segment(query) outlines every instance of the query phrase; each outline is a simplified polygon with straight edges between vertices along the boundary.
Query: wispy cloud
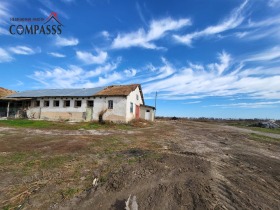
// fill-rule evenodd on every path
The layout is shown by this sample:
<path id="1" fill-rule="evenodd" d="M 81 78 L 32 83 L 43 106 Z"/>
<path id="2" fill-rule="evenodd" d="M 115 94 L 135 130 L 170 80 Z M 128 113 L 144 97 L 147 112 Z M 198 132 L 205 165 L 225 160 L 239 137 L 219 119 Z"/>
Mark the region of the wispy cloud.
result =
<path id="1" fill-rule="evenodd" d="M 63 58 L 67 56 L 65 55 L 60 53 L 54 52 L 49 52 L 48 54 L 54 57 L 61 58 Z"/>
<path id="2" fill-rule="evenodd" d="M 40 0 L 40 1 L 42 5 L 43 6 L 47 8 L 48 8 L 49 11 L 56 11 L 60 18 L 61 15 L 64 18 L 69 19 L 69 16 L 62 10 L 51 1 Z"/>
<path id="3" fill-rule="evenodd" d="M 128 69 L 126 69 L 123 71 L 127 77 L 132 77 L 136 75 L 137 71 L 136 69 L 132 68 Z"/>
<path id="4" fill-rule="evenodd" d="M 241 94 L 246 98 L 255 99 L 280 99 L 280 85 L 279 87 L 280 75 L 276 67 L 271 70 L 272 67 L 262 67 L 260 69 L 268 73 L 264 75 L 256 73 L 255 69 L 249 70 L 246 66 L 242 65 L 243 60 L 238 61 L 230 59 L 232 56 L 225 52 L 219 54 L 217 58 L 219 62 L 207 64 L 200 64 L 198 67 L 191 63 L 189 65 L 177 67 L 169 63 L 168 66 L 172 66 L 173 72 L 171 75 L 158 80 L 155 76 L 151 76 L 147 81 L 146 76 L 148 75 L 144 75 L 138 80 L 144 82 L 143 87 L 144 91 L 147 95 L 152 94 L 156 91 L 160 91 L 159 98 L 170 100 L 178 100 L 211 97 L 215 96 L 224 97 L 228 97 L 237 96 Z M 167 64 L 163 65 L 167 68 Z"/>
<path id="5" fill-rule="evenodd" d="M 31 55 L 36 53 L 36 50 L 33 49 L 29 47 L 25 46 L 14 46 L 16 47 L 11 47 L 10 46 L 9 51 L 15 54 L 26 55 Z M 40 49 L 37 49 L 37 51 L 40 51 Z"/>
<path id="6" fill-rule="evenodd" d="M 10 14 L 10 5 L 6 2 L 1 2 L 0 7 L 0 24 L 4 24 L 8 23 L 6 21 L 8 16 L 9 18 Z"/>
<path id="7" fill-rule="evenodd" d="M 56 40 L 55 41 L 55 45 L 60 46 L 73 46 L 78 45 L 79 41 L 78 39 L 73 37 L 66 38 L 60 37 L 62 36 L 57 36 Z"/>
<path id="8" fill-rule="evenodd" d="M 280 101 L 263 101 L 261 102 L 246 102 L 238 103 L 224 104 L 220 104 L 210 105 L 212 106 L 226 108 L 268 108 L 275 107 L 276 104 L 278 108 L 280 104 Z"/>
<path id="9" fill-rule="evenodd" d="M 114 49 L 126 48 L 135 47 L 140 47 L 150 49 L 160 49 L 152 42 L 159 39 L 165 36 L 168 31 L 178 30 L 179 29 L 185 26 L 190 25 L 191 25 L 191 23 L 190 19 L 183 19 L 175 20 L 170 18 L 166 18 L 164 19 L 158 20 L 154 20 L 150 23 L 148 31 L 146 31 L 142 28 L 141 28 L 134 32 L 122 34 L 118 34 L 118 36 L 113 40 L 112 47 Z"/>
<path id="10" fill-rule="evenodd" d="M 101 64 L 105 62 L 108 56 L 107 52 L 97 50 L 97 55 L 94 55 L 89 52 L 81 51 L 76 51 L 76 54 L 77 58 L 86 64 Z"/>
<path id="11" fill-rule="evenodd" d="M 280 59 L 280 46 L 276 46 L 272 48 L 264 51 L 265 52 L 258 53 L 250 56 L 243 61 L 267 61 L 276 59 Z"/>
<path id="12" fill-rule="evenodd" d="M 71 65 L 66 68 L 56 67 L 51 69 L 40 71 L 36 71 L 28 77 L 38 82 L 42 85 L 47 88 L 79 88 L 83 87 L 85 88 L 102 86 L 116 81 L 121 81 L 131 76 L 126 73 L 128 72 L 119 72 L 115 71 L 121 61 L 121 58 L 116 58 L 118 59 L 114 61 L 101 66 L 99 66 L 94 69 L 88 70 L 82 68 L 74 65 Z"/>
<path id="13" fill-rule="evenodd" d="M 279 7 L 280 5 L 280 0 L 268 0 L 268 5 L 271 7 L 276 8 L 274 7 Z"/>
<path id="14" fill-rule="evenodd" d="M 76 1 L 74 0 L 61 0 L 62 2 L 67 3 L 74 3 Z"/>
<path id="15" fill-rule="evenodd" d="M 48 17 L 50 14 L 50 12 L 48 12 L 45 10 L 41 8 L 39 8 L 40 14 L 41 12 L 44 16 Z"/>
<path id="16" fill-rule="evenodd" d="M 10 11 L 10 4 L 6 2 L 1 2 L 0 7 L 0 35 L 9 35 L 9 33 L 6 26 L 7 24 L 7 17 L 10 17 L 11 16 Z"/>
<path id="17" fill-rule="evenodd" d="M 22 81 L 18 80 L 17 81 L 15 85 L 16 86 L 23 86 L 24 84 Z"/>
<path id="18" fill-rule="evenodd" d="M 110 35 L 108 31 L 105 30 L 100 33 L 102 37 L 103 37 L 107 40 L 108 40 L 110 39 Z"/>
<path id="19" fill-rule="evenodd" d="M 7 29 L 0 27 L 0 35 L 10 35 L 10 34 Z"/>
<path id="20" fill-rule="evenodd" d="M 5 49 L 1 48 L 0 49 L 0 63 L 9 62 L 10 62 L 14 59 L 13 58 Z"/>
<path id="21" fill-rule="evenodd" d="M 218 54 L 218 58 L 220 62 L 221 63 L 214 63 L 209 65 L 210 69 L 213 70 L 217 70 L 219 75 L 220 75 L 229 67 L 231 59 L 231 56 L 227 53 L 224 51 L 223 52 Z"/>
<path id="22" fill-rule="evenodd" d="M 200 101 L 192 101 L 188 102 L 184 102 L 183 104 L 197 104 L 202 102 Z"/>
<path id="23" fill-rule="evenodd" d="M 209 36 L 221 33 L 237 27 L 238 26 L 243 22 L 244 18 L 242 14 L 245 7 L 248 1 L 246 0 L 240 6 L 232 11 L 229 17 L 226 18 L 222 21 L 216 25 L 210 26 L 206 28 L 203 30 L 191 33 L 184 35 L 173 35 L 173 38 L 178 42 L 186 45 L 191 46 L 194 39 L 201 38 L 199 37 Z"/>
<path id="24" fill-rule="evenodd" d="M 142 22 L 147 26 L 148 26 L 147 22 L 143 14 L 141 7 L 137 1 L 136 3 L 136 9 L 139 16 Z"/>
<path id="25" fill-rule="evenodd" d="M 246 41 L 255 41 L 261 39 L 273 38 L 274 39 L 280 40 L 280 16 L 278 15 L 279 16 L 270 17 L 262 20 L 254 21 L 250 19 L 247 24 L 242 24 L 244 25 L 239 28 L 238 32 L 235 32 L 234 35 L 240 39 L 242 39 Z"/>

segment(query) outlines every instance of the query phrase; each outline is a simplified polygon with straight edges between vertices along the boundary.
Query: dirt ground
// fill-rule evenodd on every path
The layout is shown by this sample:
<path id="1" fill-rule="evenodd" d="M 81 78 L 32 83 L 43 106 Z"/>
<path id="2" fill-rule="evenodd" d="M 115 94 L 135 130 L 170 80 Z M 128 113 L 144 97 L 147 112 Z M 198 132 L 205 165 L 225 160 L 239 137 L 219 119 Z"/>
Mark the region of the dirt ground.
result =
<path id="1" fill-rule="evenodd" d="M 162 120 L 143 128 L 94 130 L 47 130 L 0 127 L 0 206 L 4 209 L 104 209 L 125 209 L 125 202 L 130 195 L 135 196 L 139 209 L 177 210 L 182 209 L 280 209 L 280 146 L 279 135 L 267 137 L 260 132 L 256 136 L 247 130 L 241 130 L 234 127 L 202 122 L 172 120 L 166 121 Z"/>

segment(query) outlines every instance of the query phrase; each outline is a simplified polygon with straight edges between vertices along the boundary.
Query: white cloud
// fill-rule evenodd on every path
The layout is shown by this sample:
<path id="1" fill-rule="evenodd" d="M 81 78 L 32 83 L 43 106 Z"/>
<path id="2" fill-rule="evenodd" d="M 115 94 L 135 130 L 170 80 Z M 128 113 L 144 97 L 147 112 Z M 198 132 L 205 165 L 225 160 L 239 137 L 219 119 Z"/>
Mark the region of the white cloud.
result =
<path id="1" fill-rule="evenodd" d="M 79 41 L 77 38 L 69 37 L 70 38 L 65 38 L 58 36 L 57 37 L 55 43 L 58 46 L 73 46 L 78 45 Z"/>
<path id="2" fill-rule="evenodd" d="M 260 53 L 255 54 L 250 56 L 246 59 L 244 60 L 247 61 L 267 61 L 271 60 L 278 59 L 280 58 L 280 46 L 276 46 L 272 48 Z"/>
<path id="3" fill-rule="evenodd" d="M 105 30 L 100 33 L 102 37 L 103 36 L 106 40 L 109 40 L 110 36 L 109 32 Z"/>
<path id="4" fill-rule="evenodd" d="M 151 63 L 150 63 L 146 65 L 147 66 L 143 68 L 146 69 L 150 71 L 155 72 L 156 71 L 156 67 Z"/>
<path id="5" fill-rule="evenodd" d="M 48 8 L 49 11 L 54 11 L 59 15 L 59 19 L 61 15 L 64 18 L 69 19 L 69 16 L 62 10 L 56 6 L 58 4 L 54 4 L 53 1 L 51 1 L 39 0 L 44 7 L 47 8 Z"/>
<path id="6" fill-rule="evenodd" d="M 203 65 L 194 64 L 190 62 L 189 63 L 189 67 L 194 70 L 200 71 L 204 71 L 204 69 Z"/>
<path id="7" fill-rule="evenodd" d="M 220 97 L 229 97 L 242 95 L 244 97 L 252 99 L 280 99 L 280 84 L 279 86 L 280 76 L 279 71 L 277 67 L 267 67 L 265 62 L 261 64 L 265 67 L 259 67 L 258 71 L 247 68 L 243 60 L 238 61 L 234 61 L 228 53 L 223 52 L 218 55 L 219 62 L 210 64 L 201 64 L 197 66 L 192 64 L 192 63 L 186 66 L 176 67 L 169 63 L 160 68 L 171 68 L 173 73 L 160 79 L 154 74 L 150 75 L 147 80 L 147 75 L 141 75 L 143 76 L 137 79 L 143 83 L 143 89 L 147 96 L 153 95 L 155 91 L 160 91 L 159 98 L 170 100 L 194 99 L 217 96 Z M 260 74 L 260 70 L 266 72 L 265 74 Z"/>
<path id="8" fill-rule="evenodd" d="M 164 19 L 158 20 L 154 20 L 150 23 L 148 32 L 147 30 L 146 32 L 143 28 L 141 28 L 134 32 L 123 34 L 118 34 L 118 36 L 114 39 L 112 44 L 112 48 L 117 49 L 121 48 L 140 47 L 150 49 L 158 49 L 158 47 L 152 42 L 159 39 L 165 36 L 168 31 L 172 31 L 177 30 L 185 26 L 190 25 L 191 25 L 191 23 L 190 19 L 184 19 L 174 20 L 170 18 L 166 18 Z"/>
<path id="9" fill-rule="evenodd" d="M 280 101 L 262 101 L 260 102 L 243 102 L 239 103 L 223 104 L 219 104 L 213 105 L 211 106 L 226 108 L 264 108 L 275 107 L 275 105 L 280 105 Z"/>
<path id="10" fill-rule="evenodd" d="M 194 104 L 201 103 L 201 101 L 192 101 L 188 102 L 184 102 L 183 104 Z"/>
<path id="11" fill-rule="evenodd" d="M 63 2 L 68 3 L 72 3 L 76 1 L 74 0 L 60 0 Z"/>
<path id="12" fill-rule="evenodd" d="M 247 24 L 240 27 L 239 32 L 236 32 L 234 35 L 240 39 L 242 39 L 248 41 L 254 41 L 260 39 L 264 39 L 271 38 L 279 40 L 280 38 L 280 15 L 272 17 L 262 20 L 255 21 L 249 20 Z"/>
<path id="13" fill-rule="evenodd" d="M 201 31 L 195 32 L 189 34 L 183 35 L 173 35 L 173 37 L 177 42 L 182 43 L 186 45 L 191 46 L 192 43 L 194 39 L 196 39 L 200 37 L 213 35 L 221 33 L 228 30 L 233 29 L 240 25 L 243 22 L 244 18 L 242 15 L 242 13 L 248 1 L 246 0 L 241 5 L 241 6 L 232 11 L 229 17 L 225 19 L 221 22 L 216 25 L 212 26 L 210 26 Z"/>
<path id="14" fill-rule="evenodd" d="M 17 84 L 16 82 L 15 86 L 23 86 L 24 84 L 22 81 L 18 80 L 17 79 Z"/>
<path id="15" fill-rule="evenodd" d="M 252 28 L 265 27 L 269 26 L 278 25 L 280 24 L 280 16 L 273 16 L 275 17 L 271 17 L 264 20 L 258 21 L 254 21 L 250 20 L 248 23 L 249 24 L 244 27 L 248 28 Z"/>
<path id="16" fill-rule="evenodd" d="M 83 51 L 76 51 L 76 55 L 78 59 L 82 61 L 86 64 L 101 64 L 105 62 L 108 56 L 107 52 L 97 50 L 98 55 L 92 55 L 91 53 Z"/>
<path id="17" fill-rule="evenodd" d="M 148 25 L 147 22 L 148 21 L 146 21 L 141 8 L 138 2 L 136 2 L 136 9 L 139 16 L 142 22 L 146 25 Z"/>
<path id="18" fill-rule="evenodd" d="M 7 3 L 2 1 L 0 4 L 0 35 L 10 35 L 10 33 L 9 33 L 7 25 L 8 25 L 8 20 L 12 15 L 10 13 L 10 4 Z"/>
<path id="19" fill-rule="evenodd" d="M 9 35 L 9 34 L 8 30 L 1 27 L 0 28 L 0 35 Z"/>
<path id="20" fill-rule="evenodd" d="M 66 57 L 66 55 L 59 53 L 53 52 L 52 52 L 48 53 L 48 54 L 54 57 L 62 58 Z"/>
<path id="21" fill-rule="evenodd" d="M 117 72 L 113 72 L 112 74 L 107 75 L 103 77 L 99 77 L 97 82 L 93 84 L 97 86 L 102 86 L 107 85 L 113 82 L 115 82 L 119 80 L 123 79 L 123 76 Z"/>
<path id="22" fill-rule="evenodd" d="M 97 67 L 97 68 L 90 70 L 86 70 L 80 67 L 73 65 L 71 65 L 67 68 L 56 67 L 51 69 L 40 71 L 36 71 L 31 75 L 29 75 L 30 78 L 40 83 L 40 86 L 44 86 L 47 88 L 81 88 L 81 87 L 85 88 L 102 86 L 116 81 L 121 81 L 127 78 L 127 75 L 124 75 L 117 72 L 116 69 L 121 61 L 119 57 L 117 60 L 111 63 L 107 63 L 106 65 Z"/>
<path id="23" fill-rule="evenodd" d="M 50 12 L 48 12 L 45 10 L 41 8 L 39 8 L 40 14 L 41 12 L 44 16 L 48 17 L 50 14 Z"/>
<path id="24" fill-rule="evenodd" d="M 271 7 L 276 8 L 274 7 L 279 7 L 280 5 L 280 0 L 268 0 L 268 5 Z"/>
<path id="25" fill-rule="evenodd" d="M 36 54 L 35 53 L 35 51 L 33 49 L 26 46 L 17 46 L 15 47 L 10 47 L 9 50 L 10 51 L 15 54 L 26 55 Z"/>
<path id="26" fill-rule="evenodd" d="M 1 48 L 0 49 L 0 63 L 9 62 L 10 62 L 14 59 L 13 58 L 5 49 Z"/>
<path id="27" fill-rule="evenodd" d="M 107 65 L 99 66 L 93 70 L 87 71 L 86 73 L 86 77 L 94 77 L 104 74 L 106 74 L 113 71 L 114 70 L 116 70 L 121 61 L 121 60 L 120 56 L 116 61 L 109 63 L 105 64 Z"/>
<path id="28" fill-rule="evenodd" d="M 217 71 L 220 76 L 227 68 L 228 68 L 230 64 L 231 56 L 227 53 L 223 51 L 222 53 L 218 54 L 218 58 L 220 61 L 220 63 L 216 63 L 212 64 L 209 65 L 210 69 L 213 70 Z M 202 67 L 203 66 L 199 67 L 202 68 Z"/>
<path id="29" fill-rule="evenodd" d="M 150 69 L 152 73 L 150 76 L 146 71 L 145 74 L 143 76 L 145 77 L 138 82 L 141 83 L 146 83 L 152 81 L 160 80 L 168 77 L 174 74 L 176 71 L 173 67 L 171 63 L 167 61 L 167 59 L 163 57 L 161 59 L 163 64 L 162 66 L 156 67 L 151 64 L 150 64 L 144 68 L 150 68 L 149 71 Z"/>
<path id="30" fill-rule="evenodd" d="M 132 77 L 136 75 L 137 71 L 136 69 L 132 68 L 130 69 L 125 69 L 124 72 L 127 77 Z"/>
<path id="31" fill-rule="evenodd" d="M 11 16 L 10 13 L 10 8 L 9 10 L 10 5 L 6 2 L 1 2 L 0 7 L 0 24 L 5 24 L 7 23 L 6 19 L 7 21 L 7 18 Z"/>

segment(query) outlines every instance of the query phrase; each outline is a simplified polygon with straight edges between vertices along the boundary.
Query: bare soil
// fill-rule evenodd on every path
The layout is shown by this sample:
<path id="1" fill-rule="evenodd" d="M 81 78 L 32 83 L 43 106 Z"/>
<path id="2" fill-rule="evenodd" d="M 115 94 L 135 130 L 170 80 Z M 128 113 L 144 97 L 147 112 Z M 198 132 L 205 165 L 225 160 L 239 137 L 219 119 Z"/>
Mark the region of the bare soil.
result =
<path id="1" fill-rule="evenodd" d="M 271 137 L 255 138 L 250 132 L 207 122 L 181 121 L 166 121 L 162 120 L 146 127 L 127 130 L 112 129 L 87 131 L 83 130 L 70 131 L 64 130 L 19 129 L 0 127 L 0 205 L 4 209 L 119 209 L 125 209 L 125 202 L 130 195 L 135 195 L 139 209 L 263 209 L 280 209 L 280 141 Z M 93 185 L 93 179 L 98 179 L 97 185 Z"/>

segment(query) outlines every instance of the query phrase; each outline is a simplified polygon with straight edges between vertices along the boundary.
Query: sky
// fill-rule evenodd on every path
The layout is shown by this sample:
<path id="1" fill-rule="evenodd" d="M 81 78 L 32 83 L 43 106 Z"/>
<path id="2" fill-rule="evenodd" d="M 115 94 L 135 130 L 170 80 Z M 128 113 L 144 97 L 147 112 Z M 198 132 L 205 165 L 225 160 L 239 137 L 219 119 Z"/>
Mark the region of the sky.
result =
<path id="1" fill-rule="evenodd" d="M 137 83 L 141 84 L 146 104 L 154 106 L 157 91 L 157 116 L 234 118 L 261 118 L 280 119 L 280 0 L 137 0 L 54 0 L 0 0 L 0 87 L 18 91 L 50 88 L 84 88 Z M 25 27 L 37 25 L 45 30 L 48 24 L 55 27 L 60 24 L 53 19 L 44 24 L 52 12 L 56 13 L 57 20 L 62 24 L 60 33 L 45 33 L 27 34 Z M 17 25 L 23 25 L 23 34 L 18 34 Z"/>

